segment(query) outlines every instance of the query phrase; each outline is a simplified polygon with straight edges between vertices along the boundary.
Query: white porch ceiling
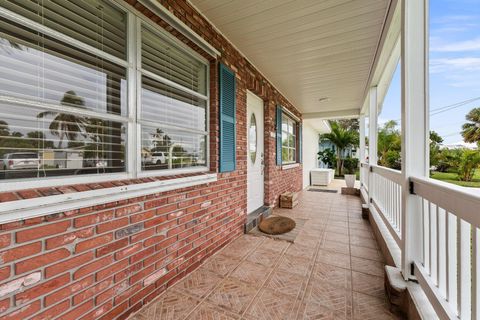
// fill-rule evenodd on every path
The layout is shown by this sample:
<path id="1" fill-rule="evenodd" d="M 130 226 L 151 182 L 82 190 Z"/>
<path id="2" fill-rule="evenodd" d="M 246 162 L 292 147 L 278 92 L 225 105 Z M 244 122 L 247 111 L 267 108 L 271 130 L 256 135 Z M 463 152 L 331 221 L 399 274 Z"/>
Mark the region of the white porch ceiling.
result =
<path id="1" fill-rule="evenodd" d="M 321 118 L 321 115 L 336 114 L 345 116 L 351 113 L 358 113 L 363 103 L 364 93 L 390 0 L 208 0 L 189 0 L 222 33 L 308 118 Z M 330 101 L 318 102 L 322 97 L 328 97 Z"/>

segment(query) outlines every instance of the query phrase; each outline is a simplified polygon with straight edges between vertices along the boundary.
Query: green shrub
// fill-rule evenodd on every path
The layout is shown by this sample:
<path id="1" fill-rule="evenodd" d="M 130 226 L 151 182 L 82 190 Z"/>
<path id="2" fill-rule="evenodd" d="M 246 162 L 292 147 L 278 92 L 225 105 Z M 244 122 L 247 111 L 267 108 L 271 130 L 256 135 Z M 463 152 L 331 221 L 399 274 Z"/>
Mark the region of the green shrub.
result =
<path id="1" fill-rule="evenodd" d="M 318 159 L 322 161 L 327 167 L 331 169 L 334 168 L 337 161 L 337 158 L 334 151 L 330 148 L 328 148 L 326 149 L 317 153 L 318 157 Z"/>
<path id="2" fill-rule="evenodd" d="M 355 173 L 358 168 L 359 162 L 357 158 L 353 158 L 349 157 L 344 159 L 343 160 L 344 173 L 347 174 L 355 174 Z"/>
<path id="3" fill-rule="evenodd" d="M 471 181 L 475 173 L 476 169 L 478 169 L 480 165 L 480 152 L 476 150 L 470 150 L 464 149 L 461 157 L 460 164 L 458 168 L 458 173 L 460 180 L 465 181 Z"/>

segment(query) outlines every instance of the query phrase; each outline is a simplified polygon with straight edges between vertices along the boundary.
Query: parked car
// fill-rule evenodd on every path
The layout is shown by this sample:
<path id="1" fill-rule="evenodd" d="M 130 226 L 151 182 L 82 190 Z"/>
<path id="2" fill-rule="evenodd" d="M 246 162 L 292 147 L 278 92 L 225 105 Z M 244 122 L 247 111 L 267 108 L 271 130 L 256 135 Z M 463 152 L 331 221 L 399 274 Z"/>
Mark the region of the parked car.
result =
<path id="1" fill-rule="evenodd" d="M 33 169 L 38 169 L 40 165 L 40 161 L 39 157 L 37 153 L 17 152 L 19 153 L 9 153 L 4 155 L 2 162 L 2 170 L 12 170 Z"/>
<path id="2" fill-rule="evenodd" d="M 150 162 L 153 164 L 165 164 L 166 162 L 166 158 L 164 152 L 153 152 L 150 158 Z"/>

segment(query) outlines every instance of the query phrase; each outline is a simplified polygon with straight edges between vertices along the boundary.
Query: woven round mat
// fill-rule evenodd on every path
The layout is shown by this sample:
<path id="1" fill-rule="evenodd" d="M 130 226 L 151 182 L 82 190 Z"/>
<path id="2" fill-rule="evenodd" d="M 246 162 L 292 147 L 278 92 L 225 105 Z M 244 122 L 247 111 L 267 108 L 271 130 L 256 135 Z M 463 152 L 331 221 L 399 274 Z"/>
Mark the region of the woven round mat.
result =
<path id="1" fill-rule="evenodd" d="M 265 219 L 259 224 L 258 228 L 263 232 L 269 234 L 276 235 L 286 233 L 294 229 L 296 225 L 295 221 L 286 217 L 282 217 L 277 216 L 271 217 Z"/>

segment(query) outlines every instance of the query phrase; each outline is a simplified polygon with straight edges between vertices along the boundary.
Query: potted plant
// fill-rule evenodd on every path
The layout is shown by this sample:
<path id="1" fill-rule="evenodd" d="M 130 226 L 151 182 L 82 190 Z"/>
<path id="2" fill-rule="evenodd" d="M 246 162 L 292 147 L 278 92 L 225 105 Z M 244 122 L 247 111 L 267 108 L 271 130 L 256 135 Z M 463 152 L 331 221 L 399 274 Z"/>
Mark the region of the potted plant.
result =
<path id="1" fill-rule="evenodd" d="M 353 188 L 355 184 L 356 176 L 356 171 L 358 168 L 358 159 L 356 158 L 348 157 L 343 160 L 344 172 L 344 176 L 346 184 L 348 188 Z"/>

